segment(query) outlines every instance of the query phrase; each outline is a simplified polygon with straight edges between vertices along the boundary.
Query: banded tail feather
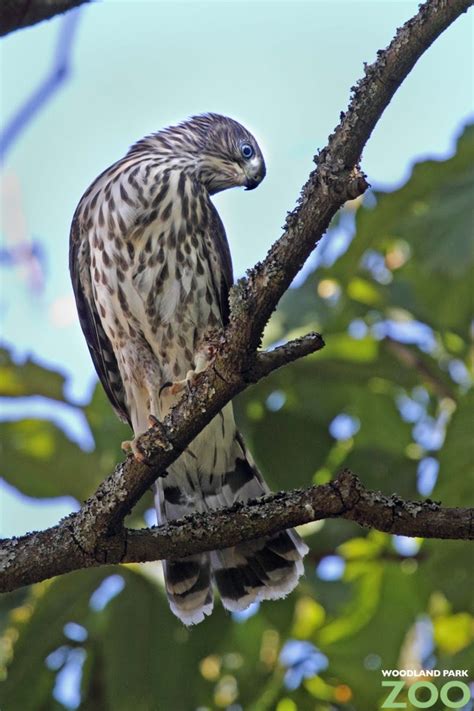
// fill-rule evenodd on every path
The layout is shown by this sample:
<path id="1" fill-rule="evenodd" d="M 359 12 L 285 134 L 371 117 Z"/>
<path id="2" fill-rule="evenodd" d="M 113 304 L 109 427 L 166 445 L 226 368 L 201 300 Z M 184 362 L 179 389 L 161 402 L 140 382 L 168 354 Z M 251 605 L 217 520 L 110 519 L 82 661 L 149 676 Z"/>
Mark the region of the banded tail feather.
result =
<path id="1" fill-rule="evenodd" d="M 217 587 L 223 606 L 230 611 L 242 611 L 255 601 L 274 600 L 284 597 L 293 590 L 304 571 L 303 558 L 308 549 L 294 530 L 286 530 L 277 534 L 208 553 L 193 555 L 174 561 L 165 561 L 164 568 L 166 590 L 172 612 L 186 625 L 197 624 L 212 612 L 213 604 L 213 583 Z M 237 432 L 231 449 L 235 453 L 233 469 L 224 474 L 208 473 L 199 477 L 199 482 L 182 471 L 171 471 L 166 478 L 158 480 L 156 491 L 156 503 L 159 523 L 163 524 L 197 511 L 211 511 L 230 506 L 236 502 L 245 502 L 268 493 L 269 489 L 247 452 L 240 436 Z"/>

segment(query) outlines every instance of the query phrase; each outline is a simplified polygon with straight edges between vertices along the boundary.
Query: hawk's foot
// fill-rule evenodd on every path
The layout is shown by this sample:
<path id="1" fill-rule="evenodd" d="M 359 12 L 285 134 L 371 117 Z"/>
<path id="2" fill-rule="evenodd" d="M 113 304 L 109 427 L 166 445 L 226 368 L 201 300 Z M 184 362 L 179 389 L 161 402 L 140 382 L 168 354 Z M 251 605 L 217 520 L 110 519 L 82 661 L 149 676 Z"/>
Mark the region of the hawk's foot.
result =
<path id="1" fill-rule="evenodd" d="M 144 453 L 140 448 L 138 444 L 138 438 L 121 442 L 121 446 L 122 450 L 127 453 L 131 452 L 136 460 L 144 464 L 148 463 L 147 459 Z"/>
<path id="2" fill-rule="evenodd" d="M 190 391 L 195 384 L 198 375 L 206 370 L 214 362 L 217 352 L 217 348 L 211 343 L 206 340 L 201 346 L 197 352 L 195 358 L 195 365 L 194 369 L 190 369 L 183 380 L 172 382 L 168 382 L 161 386 L 159 393 L 160 398 L 164 390 L 167 390 L 167 394 L 176 395 L 180 394 L 186 389 Z"/>

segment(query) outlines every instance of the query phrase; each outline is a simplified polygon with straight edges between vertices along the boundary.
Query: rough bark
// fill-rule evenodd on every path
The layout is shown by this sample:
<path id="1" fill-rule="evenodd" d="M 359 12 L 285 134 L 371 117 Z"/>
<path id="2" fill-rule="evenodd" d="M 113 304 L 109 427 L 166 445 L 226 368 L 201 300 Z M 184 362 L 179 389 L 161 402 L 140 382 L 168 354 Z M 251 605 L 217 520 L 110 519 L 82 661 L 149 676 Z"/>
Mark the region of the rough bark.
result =
<path id="1" fill-rule="evenodd" d="M 430 0 L 419 7 L 419 12 L 398 31 L 387 49 L 378 52 L 377 61 L 365 67 L 365 76 L 353 89 L 349 107 L 324 148 L 315 158 L 316 167 L 302 191 L 297 207 L 288 214 L 283 234 L 273 245 L 264 261 L 256 265 L 231 291 L 231 313 L 229 325 L 217 344 L 218 354 L 214 365 L 199 376 L 196 386 L 171 412 L 164 422 L 153 427 L 141 437 L 139 443 L 148 464 L 141 463 L 131 457 L 119 464 L 81 509 L 51 529 L 4 542 L 0 550 L 0 572 L 5 590 L 83 567 L 110 562 L 145 560 L 152 549 L 154 559 L 221 547 L 257 535 L 323 517 L 338 515 L 381 530 L 417 536 L 447 538 L 472 538 L 472 512 L 465 509 L 441 509 L 434 505 L 396 501 L 362 489 L 359 483 L 353 487 L 362 496 L 347 508 L 337 492 L 340 482 L 299 494 L 291 493 L 280 499 L 276 497 L 233 512 L 241 527 L 229 523 L 229 511 L 173 525 L 164 529 L 132 533 L 123 528 L 123 518 L 147 490 L 222 407 L 238 393 L 276 368 L 320 349 L 324 344 L 319 334 L 312 334 L 267 353 L 257 351 L 263 329 L 280 298 L 324 233 L 334 215 L 345 201 L 363 194 L 368 185 L 359 165 L 361 153 L 373 129 L 395 92 L 423 53 L 442 32 L 473 3 L 469 0 Z M 252 518 L 261 520 L 261 528 L 245 526 Z M 280 515 L 282 507 L 293 515 L 285 518 Z"/>
<path id="2" fill-rule="evenodd" d="M 0 37 L 9 33 L 38 23 L 70 10 L 89 1 L 90 0 L 1 0 L 0 9 Z"/>

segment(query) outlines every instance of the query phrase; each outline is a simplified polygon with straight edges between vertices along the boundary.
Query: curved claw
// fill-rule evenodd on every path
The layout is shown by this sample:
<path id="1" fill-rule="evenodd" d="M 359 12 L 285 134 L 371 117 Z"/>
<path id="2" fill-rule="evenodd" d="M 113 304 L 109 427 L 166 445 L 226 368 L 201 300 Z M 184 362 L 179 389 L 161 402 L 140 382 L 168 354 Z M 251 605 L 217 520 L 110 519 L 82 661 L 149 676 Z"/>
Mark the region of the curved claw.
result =
<path id="1" fill-rule="evenodd" d="M 160 398 L 164 390 L 172 386 L 174 384 L 170 381 L 167 381 L 161 386 L 158 393 L 159 395 Z"/>
<path id="2" fill-rule="evenodd" d="M 137 441 L 137 437 L 132 440 L 128 440 L 121 443 L 121 447 L 123 451 L 128 453 L 131 452 L 136 460 L 143 464 L 149 464 L 145 455 L 139 447 Z"/>
<path id="3" fill-rule="evenodd" d="M 185 379 L 173 382 L 168 382 L 161 386 L 159 393 L 160 398 L 164 390 L 169 388 L 169 395 L 177 395 L 183 392 L 186 387 L 189 391 L 194 383 L 195 375 L 196 375 L 195 371 L 188 371 Z"/>

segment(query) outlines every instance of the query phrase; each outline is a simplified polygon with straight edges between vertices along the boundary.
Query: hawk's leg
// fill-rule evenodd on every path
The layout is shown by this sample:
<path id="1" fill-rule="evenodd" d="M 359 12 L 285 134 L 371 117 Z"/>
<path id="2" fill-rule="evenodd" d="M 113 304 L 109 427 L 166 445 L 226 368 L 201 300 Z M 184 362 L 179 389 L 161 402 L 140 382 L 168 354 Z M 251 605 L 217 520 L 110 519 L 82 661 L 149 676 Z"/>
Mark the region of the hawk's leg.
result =
<path id="1" fill-rule="evenodd" d="M 163 377 L 162 372 L 154 358 L 150 356 L 149 348 L 140 341 L 136 341 L 134 345 L 133 358 L 134 367 L 133 376 L 126 380 L 127 393 L 130 409 L 130 417 L 134 435 L 133 439 L 122 442 L 122 449 L 127 452 L 133 452 L 134 458 L 143 463 L 148 463 L 146 455 L 141 448 L 139 442 L 140 436 L 150 428 L 155 426 L 165 413 L 160 411 L 160 404 L 158 394 L 160 380 L 162 383 Z"/>
<path id="2" fill-rule="evenodd" d="M 200 347 L 195 356 L 193 369 L 188 370 L 184 379 L 178 381 L 165 383 L 160 389 L 160 397 L 165 390 L 166 394 L 175 395 L 180 394 L 186 387 L 189 391 L 195 383 L 197 376 L 208 368 L 214 361 L 216 356 L 217 350 L 216 346 L 206 340 Z"/>

